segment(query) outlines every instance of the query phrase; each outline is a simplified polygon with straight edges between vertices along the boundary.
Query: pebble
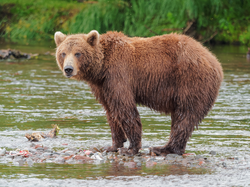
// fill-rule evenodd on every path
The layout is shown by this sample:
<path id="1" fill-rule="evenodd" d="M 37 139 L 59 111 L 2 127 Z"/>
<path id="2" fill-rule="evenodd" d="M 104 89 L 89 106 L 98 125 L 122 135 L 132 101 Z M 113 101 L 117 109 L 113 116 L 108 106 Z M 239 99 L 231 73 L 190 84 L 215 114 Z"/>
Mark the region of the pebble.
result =
<path id="1" fill-rule="evenodd" d="M 7 155 L 7 159 L 8 158 L 14 159 L 14 155 Z"/>
<path id="2" fill-rule="evenodd" d="M 168 154 L 166 157 L 167 160 L 175 160 L 176 157 L 180 155 L 177 154 Z"/>
<path id="3" fill-rule="evenodd" d="M 107 151 L 105 150 L 102 154 L 102 156 L 104 156 L 108 155 Z"/>
<path id="4" fill-rule="evenodd" d="M 48 163 L 54 163 L 54 160 L 52 159 L 46 159 L 45 162 Z"/>
<path id="5" fill-rule="evenodd" d="M 11 151 L 10 150 L 9 155 L 16 155 L 18 153 L 15 151 Z"/>
<path id="6" fill-rule="evenodd" d="M 65 157 L 66 156 L 70 156 L 70 154 L 68 153 L 62 153 L 59 155 Z"/>
<path id="7" fill-rule="evenodd" d="M 98 160 L 104 160 L 100 152 L 96 152 L 95 154 L 90 157 L 90 158 Z"/>
<path id="8" fill-rule="evenodd" d="M 142 165 L 142 163 L 141 162 L 137 162 L 137 167 L 141 167 Z"/>
<path id="9" fill-rule="evenodd" d="M 6 149 L 4 148 L 2 149 L 0 149 L 0 156 L 4 156 L 6 153 Z"/>
<path id="10" fill-rule="evenodd" d="M 55 163 L 62 164 L 64 164 L 65 163 L 65 159 L 62 157 L 58 157 L 55 159 Z"/>
<path id="11" fill-rule="evenodd" d="M 47 152 L 52 153 L 53 151 L 49 149 L 43 151 Z"/>
<path id="12" fill-rule="evenodd" d="M 139 150 L 139 153 L 147 155 L 151 154 L 150 153 L 150 149 L 148 148 L 143 149 Z"/>
<path id="13" fill-rule="evenodd" d="M 78 149 L 74 148 L 68 148 L 68 150 L 74 152 L 78 152 Z"/>
<path id="14" fill-rule="evenodd" d="M 200 166 L 206 163 L 203 161 L 199 161 L 199 162 L 198 166 L 199 164 Z"/>
<path id="15" fill-rule="evenodd" d="M 197 159 L 203 158 L 203 156 L 201 155 L 197 155 L 196 154 L 195 159 L 199 160 Z"/>
<path id="16" fill-rule="evenodd" d="M 34 163 L 32 159 L 30 158 L 29 157 L 26 161 L 30 168 L 31 167 L 32 167 Z"/>
<path id="17" fill-rule="evenodd" d="M 179 162 L 177 161 L 181 161 L 185 158 L 183 156 L 179 155 L 175 157 L 176 161 Z"/>
<path id="18" fill-rule="evenodd" d="M 67 149 L 69 148 L 67 148 L 62 150 L 59 152 L 63 153 L 69 150 Z"/>
<path id="19" fill-rule="evenodd" d="M 183 159 L 181 164 L 185 166 L 190 165 L 192 163 L 187 159 Z"/>
<path id="20" fill-rule="evenodd" d="M 227 164 L 224 162 L 222 162 L 222 166 L 225 167 L 227 167 Z"/>
<path id="21" fill-rule="evenodd" d="M 183 154 L 182 156 L 187 157 L 195 157 L 197 155 L 194 153 L 185 153 L 187 154 Z"/>
<path id="22" fill-rule="evenodd" d="M 50 157 L 54 154 L 51 153 L 48 153 L 46 152 L 42 154 L 42 157 Z"/>
<path id="23" fill-rule="evenodd" d="M 124 163 L 124 166 L 127 166 L 129 168 L 135 168 L 137 164 L 134 162 L 128 162 Z"/>
<path id="24" fill-rule="evenodd" d="M 158 164 L 156 163 L 158 162 L 149 161 L 147 162 L 146 163 L 146 167 L 152 167 Z"/>
<path id="25" fill-rule="evenodd" d="M 123 165 L 124 163 L 125 162 L 121 161 L 120 160 L 119 165 Z"/>
<path id="26" fill-rule="evenodd" d="M 74 155 L 75 153 L 76 152 L 70 151 L 66 151 L 65 154 Z"/>
<path id="27" fill-rule="evenodd" d="M 16 156 L 13 160 L 13 164 L 15 165 L 22 166 L 24 164 L 24 160 L 22 156 Z"/>
<path id="28" fill-rule="evenodd" d="M 217 151 L 210 151 L 209 154 L 214 155 L 218 154 L 215 152 Z"/>
<path id="29" fill-rule="evenodd" d="M 86 150 L 88 151 L 85 151 L 86 156 L 87 155 L 91 155 L 91 157 L 94 153 L 92 151 Z"/>
<path id="30" fill-rule="evenodd" d="M 154 158 L 157 159 L 155 160 L 162 161 L 166 159 L 166 157 L 160 156 L 159 156 Z"/>
<path id="31" fill-rule="evenodd" d="M 39 151 L 44 151 L 44 148 L 43 147 L 39 147 L 35 149 Z"/>
<path id="32" fill-rule="evenodd" d="M 77 162 L 73 159 L 71 158 L 67 160 L 66 159 L 65 163 L 70 164 L 75 164 Z"/>
<path id="33" fill-rule="evenodd" d="M 142 161 L 142 157 L 135 156 L 133 160 L 135 161 L 133 162 L 138 162 Z"/>
<path id="34" fill-rule="evenodd" d="M 86 156 L 77 155 L 73 157 L 75 160 L 93 160 L 91 158 Z"/>
<path id="35" fill-rule="evenodd" d="M 95 165 L 96 164 L 100 164 L 104 163 L 104 160 L 94 160 Z"/>
<path id="36" fill-rule="evenodd" d="M 38 152 L 37 151 L 37 150 L 32 148 L 30 148 L 27 150 L 33 154 Z"/>

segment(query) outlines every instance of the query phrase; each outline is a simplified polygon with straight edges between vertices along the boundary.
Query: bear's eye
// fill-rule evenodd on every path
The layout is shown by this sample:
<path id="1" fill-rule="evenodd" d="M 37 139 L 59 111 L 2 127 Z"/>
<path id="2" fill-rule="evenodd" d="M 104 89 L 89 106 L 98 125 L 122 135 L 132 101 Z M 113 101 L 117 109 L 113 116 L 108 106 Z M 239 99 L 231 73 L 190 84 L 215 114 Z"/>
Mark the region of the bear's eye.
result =
<path id="1" fill-rule="evenodd" d="M 75 57 L 79 58 L 81 55 L 81 53 L 75 53 Z"/>
<path id="2" fill-rule="evenodd" d="M 66 55 L 67 54 L 63 53 L 60 55 L 64 58 Z"/>

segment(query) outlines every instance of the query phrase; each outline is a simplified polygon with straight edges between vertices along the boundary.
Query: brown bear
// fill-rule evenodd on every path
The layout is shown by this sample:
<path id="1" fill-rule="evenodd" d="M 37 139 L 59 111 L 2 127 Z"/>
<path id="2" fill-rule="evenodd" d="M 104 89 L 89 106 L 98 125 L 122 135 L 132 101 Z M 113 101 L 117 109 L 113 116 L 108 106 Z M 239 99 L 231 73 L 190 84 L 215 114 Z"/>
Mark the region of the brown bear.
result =
<path id="1" fill-rule="evenodd" d="M 154 147 L 150 150 L 157 155 L 164 155 L 172 153 L 181 154 L 185 152 L 186 144 L 193 131 L 207 114 L 212 107 L 218 95 L 219 90 L 223 77 L 222 68 L 216 57 L 198 42 L 188 36 L 176 34 L 169 34 L 147 38 L 135 37 L 128 37 L 120 32 L 109 32 L 101 35 L 96 31 L 92 31 L 87 34 L 64 35 L 62 32 L 55 32 L 55 42 L 57 46 L 56 55 L 57 64 L 66 77 L 88 82 L 95 96 L 104 107 L 111 130 L 112 138 L 112 146 L 107 148 L 107 151 L 117 151 L 120 147 L 120 153 L 130 155 L 137 154 L 141 146 L 142 125 L 136 104 L 143 105 L 161 113 L 170 114 L 172 119 L 170 137 L 168 143 L 161 147 Z M 130 143 L 129 148 L 123 148 L 123 143 L 128 139 Z"/>

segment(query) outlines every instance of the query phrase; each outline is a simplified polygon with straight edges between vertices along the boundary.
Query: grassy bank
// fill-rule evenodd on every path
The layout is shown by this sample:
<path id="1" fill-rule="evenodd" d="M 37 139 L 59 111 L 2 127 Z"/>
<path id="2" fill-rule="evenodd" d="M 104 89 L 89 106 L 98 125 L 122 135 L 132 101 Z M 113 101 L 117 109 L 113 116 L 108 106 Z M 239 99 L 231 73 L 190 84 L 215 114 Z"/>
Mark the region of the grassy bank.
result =
<path id="1" fill-rule="evenodd" d="M 7 39 L 14 40 L 18 39 L 47 40 L 52 39 L 55 31 L 59 30 L 65 33 L 78 33 L 82 32 L 86 33 L 93 29 L 97 30 L 101 33 L 111 30 L 121 31 L 130 36 L 144 36 L 144 37 L 163 34 L 173 32 L 183 33 L 191 36 L 203 42 L 211 41 L 214 42 L 237 43 L 250 45 L 250 1 L 236 0 L 174 0 L 100 0 L 96 1 L 56 0 L 52 1 L 48 0 L 1 0 L 0 5 L 0 28 L 1 36 Z"/>
<path id="2" fill-rule="evenodd" d="M 86 7 L 86 4 L 70 1 L 52 0 L 54 1 L 46 0 L 1 0 L 0 7 L 0 14 L 2 18 L 0 22 L 1 34 L 2 37 L 13 40 L 20 40 L 26 39 L 39 40 L 43 39 L 48 40 L 53 39 L 54 32 L 57 30 L 60 30 L 65 27 L 65 24 L 69 21 L 73 19 L 73 17 Z"/>

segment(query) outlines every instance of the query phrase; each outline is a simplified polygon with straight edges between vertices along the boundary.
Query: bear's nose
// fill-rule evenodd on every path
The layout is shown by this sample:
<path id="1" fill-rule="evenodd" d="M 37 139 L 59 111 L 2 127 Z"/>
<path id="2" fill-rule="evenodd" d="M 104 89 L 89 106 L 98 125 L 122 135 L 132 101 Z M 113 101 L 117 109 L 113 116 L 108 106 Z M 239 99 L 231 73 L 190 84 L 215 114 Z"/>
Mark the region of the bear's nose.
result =
<path id="1" fill-rule="evenodd" d="M 67 76 L 71 75 L 71 74 L 73 71 L 73 67 L 69 65 L 68 65 L 64 67 L 64 70 Z"/>

